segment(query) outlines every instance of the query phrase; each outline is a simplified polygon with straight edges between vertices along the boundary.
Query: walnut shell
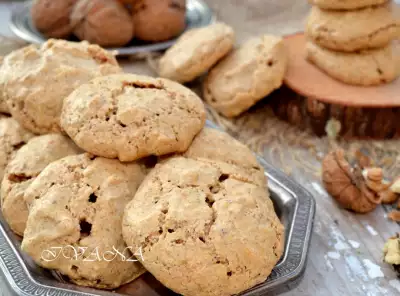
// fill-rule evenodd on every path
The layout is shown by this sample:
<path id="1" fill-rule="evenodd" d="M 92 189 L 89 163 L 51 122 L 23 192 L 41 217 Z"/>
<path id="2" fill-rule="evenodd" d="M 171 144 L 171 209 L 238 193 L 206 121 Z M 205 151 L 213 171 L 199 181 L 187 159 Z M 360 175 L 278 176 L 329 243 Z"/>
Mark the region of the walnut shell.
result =
<path id="1" fill-rule="evenodd" d="M 136 32 L 136 37 L 142 40 L 155 42 L 156 41 L 162 41 L 170 39 L 177 36 L 182 33 L 186 26 L 185 20 L 186 10 L 186 0 L 136 0 L 133 5 L 133 16 Z"/>
<path id="2" fill-rule="evenodd" d="M 34 26 L 43 34 L 48 37 L 53 38 L 65 38 L 69 37 L 72 33 L 73 29 L 70 22 L 70 15 L 73 7 L 78 0 L 35 0 L 32 7 L 31 11 L 31 15 Z"/>
<path id="3" fill-rule="evenodd" d="M 115 46 L 116 47 L 125 45 L 133 38 L 134 32 L 134 25 L 128 10 L 119 2 L 114 0 L 78 0 L 71 14 L 71 22 L 74 27 L 74 34 L 81 40 L 86 40 L 92 43 L 107 47 Z"/>
<path id="4" fill-rule="evenodd" d="M 340 205 L 345 208 L 360 213 L 366 213 L 375 209 L 381 202 L 381 198 L 378 194 L 367 187 L 361 174 L 361 170 L 357 169 L 353 169 L 345 158 L 345 152 L 341 149 L 329 153 L 324 159 L 322 165 L 323 171 L 322 178 L 325 188 Z"/>

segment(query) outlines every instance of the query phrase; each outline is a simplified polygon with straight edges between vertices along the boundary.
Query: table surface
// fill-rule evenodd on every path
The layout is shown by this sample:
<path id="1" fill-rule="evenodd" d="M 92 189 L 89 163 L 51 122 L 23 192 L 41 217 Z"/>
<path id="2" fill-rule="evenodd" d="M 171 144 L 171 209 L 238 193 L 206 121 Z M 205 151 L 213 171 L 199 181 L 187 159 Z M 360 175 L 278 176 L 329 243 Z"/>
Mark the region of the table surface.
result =
<path id="1" fill-rule="evenodd" d="M 300 168 L 297 162 L 286 162 L 285 167 L 290 167 L 292 177 L 312 192 L 317 202 L 317 210 L 307 268 L 304 278 L 298 286 L 292 290 L 284 291 L 278 295 L 293 296 L 320 295 L 324 296 L 357 295 L 400 295 L 400 283 L 391 267 L 382 262 L 382 250 L 384 242 L 399 230 L 399 224 L 387 221 L 385 209 L 381 206 L 375 211 L 366 215 L 358 215 L 339 209 L 322 187 L 318 178 L 309 170 L 304 170 L 308 166 L 320 165 L 312 155 L 304 151 L 302 161 L 308 164 Z M 218 18 L 232 25 L 236 29 L 238 42 L 243 40 L 250 36 L 263 33 L 287 34 L 302 30 L 303 20 L 309 10 L 306 0 L 297 1 L 287 0 L 250 0 L 246 1 L 234 0 L 221 0 L 217 1 L 207 0 L 217 14 Z M 261 144 L 266 127 L 277 121 L 268 117 L 267 106 L 261 104 L 238 120 L 228 122 L 234 127 L 235 135 L 277 166 L 283 166 L 274 154 L 278 149 L 266 143 Z M 14 4 L 0 0 L 0 35 L 11 35 L 7 25 L 10 9 Z M 152 74 L 151 70 L 144 63 L 124 60 L 123 64 L 127 71 Z M 6 296 L 11 295 L 2 274 L 0 274 L 0 296 Z M 277 147 L 282 151 L 291 153 L 292 147 Z M 400 142 L 390 143 L 396 147 L 400 147 Z M 288 128 L 282 123 L 282 127 Z"/>

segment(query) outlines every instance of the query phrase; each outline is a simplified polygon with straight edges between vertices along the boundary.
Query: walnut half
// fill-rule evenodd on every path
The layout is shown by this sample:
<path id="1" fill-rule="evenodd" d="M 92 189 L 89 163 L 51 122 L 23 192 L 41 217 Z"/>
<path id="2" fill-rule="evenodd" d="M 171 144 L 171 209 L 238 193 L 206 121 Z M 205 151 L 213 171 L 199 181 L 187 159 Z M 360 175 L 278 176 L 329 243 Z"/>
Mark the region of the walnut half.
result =
<path id="1" fill-rule="evenodd" d="M 373 168 L 366 170 L 367 178 L 364 178 L 361 168 L 357 166 L 353 168 L 346 159 L 343 149 L 339 149 L 329 153 L 324 159 L 322 165 L 323 173 L 321 178 L 326 189 L 337 202 L 344 208 L 360 213 L 366 213 L 375 209 L 381 202 L 382 197 L 377 189 L 380 189 L 379 182 L 378 178 L 380 175 L 379 169 Z"/>

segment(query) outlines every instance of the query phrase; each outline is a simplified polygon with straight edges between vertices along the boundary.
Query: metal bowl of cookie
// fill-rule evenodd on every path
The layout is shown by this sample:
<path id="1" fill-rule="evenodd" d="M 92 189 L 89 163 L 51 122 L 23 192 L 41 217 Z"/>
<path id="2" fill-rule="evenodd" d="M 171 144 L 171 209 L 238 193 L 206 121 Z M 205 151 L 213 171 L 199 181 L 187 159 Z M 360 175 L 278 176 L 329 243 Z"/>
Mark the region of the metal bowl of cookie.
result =
<path id="1" fill-rule="evenodd" d="M 252 296 L 267 295 L 269 292 L 293 287 L 302 277 L 306 266 L 306 262 L 312 231 L 315 208 L 315 202 L 312 196 L 301 186 L 261 158 L 258 158 L 260 164 L 264 167 L 269 184 L 270 195 L 278 215 L 285 227 L 285 248 L 283 256 L 273 270 L 267 281 L 242 293 L 241 295 Z M 112 296 L 133 295 L 137 296 L 154 295 L 177 295 L 166 288 L 148 273 L 131 283 L 111 292 L 76 286 L 70 283 L 62 276 L 36 266 L 31 258 L 22 252 L 20 248 L 20 239 L 10 229 L 0 213 L 0 267 L 9 285 L 9 291 L 4 291 L 5 295 L 34 295 L 93 296 L 97 295 L 106 296 Z M 208 127 L 217 128 L 213 123 L 207 122 Z"/>
<path id="2" fill-rule="evenodd" d="M 20 38 L 30 43 L 39 44 L 44 42 L 48 39 L 40 33 L 35 27 L 32 22 L 30 11 L 31 11 L 32 3 L 30 0 L 28 3 L 17 5 L 16 9 L 13 10 L 9 25 L 14 34 Z M 215 22 L 215 17 L 209 6 L 202 0 L 187 0 L 186 9 L 186 21 L 187 25 L 185 31 L 197 27 L 203 27 Z M 118 48 L 109 48 L 107 50 L 116 51 L 118 55 L 130 55 L 164 50 L 172 46 L 176 42 L 177 38 L 163 42 L 153 43 L 148 43 L 136 40 L 131 41 L 127 46 Z"/>

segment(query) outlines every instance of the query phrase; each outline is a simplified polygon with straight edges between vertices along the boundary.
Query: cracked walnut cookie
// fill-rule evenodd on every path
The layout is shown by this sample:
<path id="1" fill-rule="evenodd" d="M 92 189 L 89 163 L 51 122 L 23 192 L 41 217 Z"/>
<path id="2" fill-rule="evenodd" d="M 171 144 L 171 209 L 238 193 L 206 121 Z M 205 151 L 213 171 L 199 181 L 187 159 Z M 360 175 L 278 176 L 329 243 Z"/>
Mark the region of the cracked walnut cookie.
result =
<path id="1" fill-rule="evenodd" d="M 306 29 L 307 36 L 315 43 L 325 48 L 338 51 L 352 52 L 360 50 L 378 48 L 386 46 L 394 39 L 400 35 L 400 22 L 389 5 L 384 5 L 377 7 L 370 7 L 363 9 L 352 11 L 344 11 L 324 10 L 314 6 L 308 18 Z"/>
<path id="2" fill-rule="evenodd" d="M 31 45 L 15 51 L 5 57 L 2 66 L 5 83 L 4 92 L 9 110 L 12 115 L 22 126 L 36 134 L 45 134 L 55 132 L 60 132 L 59 119 L 64 99 L 79 86 L 97 77 L 117 73 L 122 71 L 113 55 L 100 47 L 86 42 L 70 42 L 62 40 L 50 39 L 39 47 Z"/>
<path id="3" fill-rule="evenodd" d="M 86 154 L 80 154 L 66 157 L 51 164 L 44 169 L 25 192 L 25 197 L 29 210 L 29 215 L 21 247 L 23 251 L 30 255 L 37 264 L 45 268 L 56 270 L 70 278 L 75 284 L 103 289 L 113 289 L 131 281 L 142 274 L 144 270 L 140 263 L 125 260 L 132 256 L 123 240 L 121 226 L 123 212 L 126 205 L 134 196 L 136 191 L 144 177 L 144 169 L 141 165 L 134 163 L 123 164 L 116 160 L 107 159 Z M 51 257 L 51 251 L 55 248 L 62 248 L 62 253 Z"/>
<path id="4" fill-rule="evenodd" d="M 265 281 L 283 253 L 283 227 L 276 214 L 266 188 L 243 180 L 227 173 L 223 167 L 215 163 L 181 157 L 173 157 L 157 165 L 145 179 L 134 198 L 126 207 L 123 220 L 123 235 L 126 243 L 142 250 L 142 263 L 161 283 L 178 293 L 189 296 L 222 296 L 236 294 Z"/>
<path id="5" fill-rule="evenodd" d="M 60 134 L 49 134 L 35 137 L 17 151 L 14 157 L 7 166 L 4 178 L 1 184 L 1 208 L 4 218 L 12 230 L 18 235 L 23 236 L 28 216 L 28 210 L 24 198 L 24 192 L 45 167 L 51 163 L 66 156 L 81 153 L 80 149 L 68 138 Z"/>
<path id="6" fill-rule="evenodd" d="M 75 90 L 65 101 L 61 118 L 62 126 L 75 143 L 83 149 L 95 155 L 111 158 L 118 158 L 122 161 L 131 161 L 151 155 L 163 155 L 175 152 L 182 152 L 186 151 L 193 139 L 204 126 L 206 117 L 203 103 L 197 95 L 187 88 L 172 81 L 131 74 L 122 74 L 97 78 Z"/>
<path id="7" fill-rule="evenodd" d="M 245 182 L 252 183 L 261 187 L 267 187 L 267 181 L 264 170 L 257 160 L 253 152 L 245 145 L 224 132 L 219 131 L 216 129 L 205 127 L 195 138 L 187 151 L 182 155 L 185 157 L 217 165 L 227 174 L 231 175 Z"/>

